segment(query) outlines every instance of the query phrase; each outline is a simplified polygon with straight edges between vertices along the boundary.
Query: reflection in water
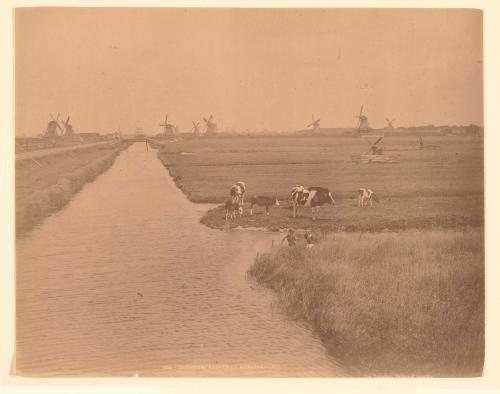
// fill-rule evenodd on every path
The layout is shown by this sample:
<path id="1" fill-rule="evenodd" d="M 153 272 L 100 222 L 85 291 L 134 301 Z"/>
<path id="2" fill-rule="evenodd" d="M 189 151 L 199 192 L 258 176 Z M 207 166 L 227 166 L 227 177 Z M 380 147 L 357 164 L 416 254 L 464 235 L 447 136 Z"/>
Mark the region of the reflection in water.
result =
<path id="1" fill-rule="evenodd" d="M 136 144 L 118 158 L 111 169 L 81 191 L 64 209 L 18 240 L 17 247 L 17 366 L 20 375 L 55 376 L 131 376 L 135 374 L 144 376 L 339 376 L 340 370 L 326 354 L 319 340 L 308 330 L 287 319 L 278 309 L 272 307 L 272 294 L 247 280 L 245 274 L 258 250 L 270 247 L 271 241 L 281 235 L 261 232 L 211 230 L 199 223 L 199 217 L 206 207 L 190 203 L 175 186 L 153 151 L 147 152 L 143 144 Z"/>

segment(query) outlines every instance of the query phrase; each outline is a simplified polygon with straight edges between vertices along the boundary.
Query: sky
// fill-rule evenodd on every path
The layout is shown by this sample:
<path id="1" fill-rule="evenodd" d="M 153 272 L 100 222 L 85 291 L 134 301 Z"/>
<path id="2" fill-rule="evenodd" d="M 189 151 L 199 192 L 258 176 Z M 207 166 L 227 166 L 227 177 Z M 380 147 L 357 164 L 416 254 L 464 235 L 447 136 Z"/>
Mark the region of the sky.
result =
<path id="1" fill-rule="evenodd" d="M 483 74 L 482 15 L 479 10 L 427 9 L 240 9 L 125 8 L 18 8 L 15 12 L 15 127 L 17 136 L 35 136 L 45 130 L 51 115 L 71 116 L 70 121 L 76 132 L 134 132 L 138 126 L 148 133 L 159 133 L 165 116 L 182 131 L 192 131 L 192 122 L 212 114 L 220 130 L 256 131 L 265 129 L 281 131 L 304 129 L 311 121 L 312 114 L 321 119 L 321 127 L 355 127 L 361 104 L 372 127 L 385 127 L 385 118 L 396 119 L 394 126 L 483 124 Z"/>

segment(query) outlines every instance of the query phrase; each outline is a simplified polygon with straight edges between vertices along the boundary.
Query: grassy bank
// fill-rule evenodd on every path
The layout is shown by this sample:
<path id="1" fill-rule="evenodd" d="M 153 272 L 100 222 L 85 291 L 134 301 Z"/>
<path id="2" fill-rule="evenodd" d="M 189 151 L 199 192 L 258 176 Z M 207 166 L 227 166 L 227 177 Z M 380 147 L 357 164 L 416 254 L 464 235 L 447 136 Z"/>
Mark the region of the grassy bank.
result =
<path id="1" fill-rule="evenodd" d="M 306 229 L 313 228 L 328 232 L 346 231 L 351 232 L 362 232 L 395 231 L 411 229 L 429 230 L 436 229 L 463 229 L 469 227 L 483 227 L 483 195 L 478 195 L 460 197 L 395 198 L 380 202 L 372 207 L 358 208 L 356 199 L 348 199 L 336 200 L 337 206 L 323 206 L 320 211 L 320 219 L 313 222 L 310 208 L 301 208 L 299 217 L 294 218 L 290 203 L 286 199 L 281 201 L 281 206 L 271 208 L 271 214 L 267 216 L 263 207 L 254 207 L 254 215 L 249 216 L 249 207 L 246 203 L 243 216 L 229 221 L 225 221 L 225 208 L 221 206 L 211 209 L 202 217 L 201 222 L 211 228 L 244 227 L 262 227 L 274 231 L 291 227 Z"/>
<path id="2" fill-rule="evenodd" d="M 29 159 L 16 163 L 16 234 L 19 235 L 31 229 L 34 225 L 53 212 L 58 210 L 68 203 L 71 197 L 81 189 L 83 185 L 94 180 L 97 176 L 109 168 L 113 163 L 120 150 L 120 147 L 102 147 L 50 156 L 38 159 L 41 167 Z"/>
<path id="3" fill-rule="evenodd" d="M 336 234 L 334 238 L 318 244 L 311 250 L 306 250 L 303 246 L 274 248 L 270 253 L 258 255 L 250 273 L 259 283 L 275 290 L 285 310 L 293 317 L 310 323 L 320 336 L 329 352 L 341 361 L 350 372 L 357 376 L 387 375 L 394 376 L 481 376 L 484 354 L 484 265 L 483 236 L 480 231 L 457 232 L 447 231 L 428 231 L 378 234 Z"/>

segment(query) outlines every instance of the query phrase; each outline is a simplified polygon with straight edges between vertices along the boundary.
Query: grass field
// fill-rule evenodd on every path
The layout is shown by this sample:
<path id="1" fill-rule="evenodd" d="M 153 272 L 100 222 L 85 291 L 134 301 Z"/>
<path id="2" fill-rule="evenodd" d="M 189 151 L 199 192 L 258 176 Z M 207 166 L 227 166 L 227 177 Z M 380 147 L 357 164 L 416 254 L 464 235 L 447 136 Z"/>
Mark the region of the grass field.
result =
<path id="1" fill-rule="evenodd" d="M 177 184 L 192 202 L 222 203 L 228 196 L 230 186 L 239 179 L 247 184 L 247 197 L 260 194 L 277 197 L 284 203 L 278 208 L 274 208 L 270 217 L 265 216 L 261 208 L 253 218 L 246 212 L 243 217 L 225 224 L 223 209 L 218 208 L 209 212 L 202 221 L 211 227 L 236 226 L 254 226 L 274 229 L 286 227 L 311 227 L 310 210 L 303 209 L 301 218 L 293 219 L 288 200 L 289 190 L 296 184 L 329 187 L 337 201 L 337 207 L 325 207 L 320 212 L 320 219 L 314 225 L 332 230 L 372 231 L 413 228 L 452 228 L 468 226 L 483 226 L 483 140 L 464 136 L 445 137 L 436 135 L 424 137 L 425 143 L 440 146 L 440 150 L 408 150 L 418 145 L 418 136 L 392 136 L 385 139 L 384 144 L 387 154 L 399 156 L 399 164 L 359 164 L 351 162 L 351 156 L 365 152 L 369 144 L 362 138 L 340 137 L 284 137 L 224 138 L 171 142 L 159 153 L 159 157 L 170 172 Z M 361 187 L 372 188 L 382 200 L 375 208 L 359 210 L 356 206 L 356 192 Z"/>
<path id="2" fill-rule="evenodd" d="M 102 146 L 82 150 L 75 152 L 67 152 L 51 155 L 37 159 L 38 164 L 31 160 L 16 161 L 15 176 L 16 234 L 19 235 L 31 229 L 34 225 L 53 212 L 57 211 L 67 203 L 73 195 L 81 189 L 84 184 L 93 180 L 112 165 L 121 147 Z"/>
<path id="3" fill-rule="evenodd" d="M 484 267 L 483 236 L 481 231 L 456 232 L 452 231 L 411 231 L 399 233 L 380 234 L 340 233 L 307 251 L 303 245 L 279 247 L 258 256 L 250 273 L 259 283 L 276 291 L 281 304 L 291 317 L 308 322 L 322 339 L 329 352 L 340 361 L 349 372 L 356 376 L 481 376 L 484 356 Z"/>

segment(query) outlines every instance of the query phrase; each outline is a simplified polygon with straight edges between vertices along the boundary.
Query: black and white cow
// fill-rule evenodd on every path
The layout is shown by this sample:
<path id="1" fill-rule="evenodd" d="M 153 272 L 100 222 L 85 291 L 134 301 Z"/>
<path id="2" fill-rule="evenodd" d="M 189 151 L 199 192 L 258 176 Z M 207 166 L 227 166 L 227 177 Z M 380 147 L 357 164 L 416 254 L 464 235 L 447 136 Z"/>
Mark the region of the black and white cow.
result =
<path id="1" fill-rule="evenodd" d="M 228 218 L 232 219 L 236 219 L 237 214 L 242 217 L 243 211 L 240 201 L 238 197 L 234 197 L 227 199 L 225 202 L 225 219 L 227 222 Z"/>
<path id="2" fill-rule="evenodd" d="M 370 206 L 373 206 L 373 201 L 378 202 L 379 202 L 378 196 L 370 189 L 362 188 L 360 188 L 358 192 L 358 205 L 359 207 L 363 207 L 366 205 L 366 201 L 369 201 Z"/>
<path id="3" fill-rule="evenodd" d="M 293 217 L 295 218 L 298 212 L 298 208 L 302 206 L 305 207 L 311 207 L 313 220 L 317 219 L 319 207 L 326 203 L 330 204 L 335 205 L 335 202 L 331 193 L 328 188 L 318 187 L 310 187 L 306 189 L 303 186 L 297 185 L 292 188 L 291 195 L 290 195 L 293 208 Z"/>
<path id="4" fill-rule="evenodd" d="M 252 196 L 250 200 L 250 215 L 253 215 L 253 206 L 255 205 L 260 206 L 264 206 L 266 210 L 266 215 L 269 215 L 269 208 L 274 205 L 278 206 L 280 205 L 278 199 L 265 196 Z"/>
<path id="5" fill-rule="evenodd" d="M 239 181 L 232 185 L 230 191 L 230 196 L 233 197 L 238 197 L 239 200 L 242 205 L 244 202 L 244 197 L 246 189 L 245 183 L 241 181 Z"/>

